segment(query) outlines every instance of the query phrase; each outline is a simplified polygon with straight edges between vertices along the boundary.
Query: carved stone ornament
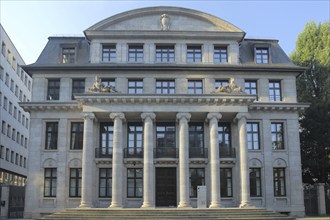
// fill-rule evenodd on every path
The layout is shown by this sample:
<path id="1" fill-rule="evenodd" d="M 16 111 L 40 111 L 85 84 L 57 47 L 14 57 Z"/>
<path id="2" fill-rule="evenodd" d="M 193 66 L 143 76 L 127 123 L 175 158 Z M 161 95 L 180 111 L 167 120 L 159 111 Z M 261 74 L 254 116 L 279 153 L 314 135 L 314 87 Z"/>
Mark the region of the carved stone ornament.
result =
<path id="1" fill-rule="evenodd" d="M 114 88 L 116 87 L 109 85 L 111 86 L 104 86 L 98 76 L 96 76 L 95 79 L 95 81 L 92 87 L 88 88 L 88 92 L 93 93 L 118 93 L 118 91 Z"/>
<path id="2" fill-rule="evenodd" d="M 166 14 L 162 14 L 160 17 L 160 21 L 162 29 L 162 31 L 168 31 L 170 27 L 170 17 Z"/>
<path id="3" fill-rule="evenodd" d="M 240 87 L 235 84 L 235 82 L 234 78 L 230 78 L 229 83 L 229 84 L 225 86 L 221 86 L 219 87 L 214 91 L 211 93 L 244 93 Z"/>

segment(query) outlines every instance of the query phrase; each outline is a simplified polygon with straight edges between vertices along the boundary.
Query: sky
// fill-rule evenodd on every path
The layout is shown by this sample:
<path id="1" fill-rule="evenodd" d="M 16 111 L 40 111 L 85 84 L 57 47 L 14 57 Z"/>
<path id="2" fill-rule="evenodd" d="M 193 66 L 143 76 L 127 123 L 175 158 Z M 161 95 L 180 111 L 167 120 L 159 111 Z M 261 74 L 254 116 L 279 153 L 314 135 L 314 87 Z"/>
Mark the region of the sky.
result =
<path id="1" fill-rule="evenodd" d="M 255 38 L 278 39 L 280 45 L 287 54 L 291 54 L 295 47 L 296 40 L 299 33 L 302 32 L 306 23 L 312 20 L 318 24 L 330 20 L 330 0 L 262 0 L 230 0 L 194 0 L 190 1 L 186 0 L 172 0 L 168 1 L 158 0 L 149 1 L 145 0 L 136 1 L 122 0 L 15 0 L 0 0 L 0 22 L 16 47 L 26 64 L 30 64 L 35 62 L 46 44 L 49 36 L 83 36 L 83 31 L 102 20 L 122 12 L 138 8 L 154 6 L 175 6 L 189 8 L 211 14 L 229 22 L 246 32 L 246 38 Z"/>

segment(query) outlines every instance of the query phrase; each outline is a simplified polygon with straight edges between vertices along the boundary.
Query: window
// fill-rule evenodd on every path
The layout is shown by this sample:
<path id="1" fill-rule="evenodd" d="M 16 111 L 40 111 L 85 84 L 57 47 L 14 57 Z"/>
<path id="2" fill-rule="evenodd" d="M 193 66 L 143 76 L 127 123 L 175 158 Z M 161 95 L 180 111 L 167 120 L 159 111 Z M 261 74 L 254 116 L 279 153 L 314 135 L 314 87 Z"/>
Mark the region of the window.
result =
<path id="1" fill-rule="evenodd" d="M 14 153 L 15 155 L 14 151 L 11 151 L 11 163 L 14 163 L 15 158 L 14 157 Z"/>
<path id="2" fill-rule="evenodd" d="M 142 94 L 143 92 L 143 81 L 141 80 L 129 80 L 128 83 L 128 93 L 131 94 Z"/>
<path id="3" fill-rule="evenodd" d="M 15 83 L 14 85 L 14 80 L 12 79 L 11 78 L 10 89 L 13 93 L 14 91 L 14 87 Z"/>
<path id="4" fill-rule="evenodd" d="M 134 198 L 141 198 L 143 194 L 143 169 L 139 168 L 131 168 L 127 169 L 127 197 Z"/>
<path id="5" fill-rule="evenodd" d="M 2 47 L 1 52 L 4 57 L 6 56 L 6 45 L 3 41 L 2 43 Z"/>
<path id="6" fill-rule="evenodd" d="M 128 61 L 130 62 L 139 63 L 143 62 L 143 45 L 130 45 L 128 51 Z"/>
<path id="7" fill-rule="evenodd" d="M 228 80 L 216 80 L 215 83 L 215 89 L 219 88 L 220 87 L 224 87 L 228 85 L 228 83 L 229 85 Z"/>
<path id="8" fill-rule="evenodd" d="M 13 111 L 13 106 L 12 102 L 9 101 L 9 107 L 8 111 L 11 116 Z"/>
<path id="9" fill-rule="evenodd" d="M 60 79 L 48 79 L 48 83 L 47 96 L 47 100 L 59 100 L 60 86 Z"/>
<path id="10" fill-rule="evenodd" d="M 233 191 L 232 174 L 232 168 L 220 168 L 220 189 L 221 197 L 232 197 L 233 195 Z"/>
<path id="11" fill-rule="evenodd" d="M 18 97 L 18 92 L 19 90 L 18 85 L 15 85 L 15 96 Z"/>
<path id="12" fill-rule="evenodd" d="M 115 79 L 103 78 L 102 77 L 101 82 L 104 87 L 113 87 L 114 89 L 115 85 Z"/>
<path id="13" fill-rule="evenodd" d="M 73 150 L 81 150 L 83 147 L 83 135 L 84 123 L 82 122 L 72 122 L 71 125 L 71 142 L 70 149 Z"/>
<path id="14" fill-rule="evenodd" d="M 56 193 L 57 177 L 57 169 L 55 168 L 45 168 L 44 175 L 44 196 L 47 197 L 56 197 Z"/>
<path id="15" fill-rule="evenodd" d="M 9 161 L 10 153 L 10 151 L 7 147 L 6 149 L 6 161 Z"/>
<path id="16" fill-rule="evenodd" d="M 250 196 L 257 197 L 258 197 L 262 196 L 261 185 L 261 168 L 250 168 L 249 170 L 250 188 Z"/>
<path id="17" fill-rule="evenodd" d="M 29 79 L 28 84 L 28 90 L 31 91 L 31 81 Z"/>
<path id="18" fill-rule="evenodd" d="M 19 163 L 19 155 L 20 154 L 16 153 L 15 162 L 16 165 L 20 164 Z"/>
<path id="19" fill-rule="evenodd" d="M 159 94 L 175 94 L 175 81 L 173 80 L 157 80 L 156 83 L 156 93 Z"/>
<path id="20" fill-rule="evenodd" d="M 255 55 L 256 63 L 259 64 L 268 64 L 269 62 L 269 49 L 267 48 L 256 48 L 255 51 Z"/>
<path id="21" fill-rule="evenodd" d="M 198 63 L 202 62 L 202 51 L 201 46 L 187 46 L 187 62 L 190 63 Z"/>
<path id="22" fill-rule="evenodd" d="M 156 46 L 156 62 L 160 62 L 165 63 L 163 62 L 170 63 L 171 63 L 175 61 L 175 55 L 174 46 Z"/>
<path id="23" fill-rule="evenodd" d="M 143 128 L 142 124 L 138 123 L 139 124 L 128 124 L 128 155 L 141 157 L 142 159 L 143 155 Z"/>
<path id="24" fill-rule="evenodd" d="M 57 149 L 58 130 L 58 122 L 47 122 L 46 125 L 46 136 L 45 149 L 48 150 L 52 150 Z"/>
<path id="25" fill-rule="evenodd" d="M 21 139 L 20 132 L 17 131 L 17 136 L 16 134 L 17 139 L 16 137 L 16 141 L 19 145 L 20 141 L 20 137 Z"/>
<path id="26" fill-rule="evenodd" d="M 22 166 L 23 160 L 23 156 L 20 155 L 19 166 L 23 167 Z"/>
<path id="27" fill-rule="evenodd" d="M 105 62 L 116 62 L 116 45 L 103 45 L 102 50 L 102 61 Z"/>
<path id="28" fill-rule="evenodd" d="M 70 178 L 69 195 L 71 197 L 80 197 L 81 195 L 82 177 L 82 169 L 80 168 L 70 168 Z"/>
<path id="29" fill-rule="evenodd" d="M 272 101 L 280 101 L 282 100 L 281 93 L 281 82 L 279 81 L 269 81 L 269 100 Z"/>
<path id="30" fill-rule="evenodd" d="M 24 157 L 24 162 L 23 167 L 26 168 L 26 157 Z"/>
<path id="31" fill-rule="evenodd" d="M 245 83 L 245 90 L 244 90 L 247 94 L 254 95 L 257 97 L 258 100 L 257 93 L 257 81 L 253 80 L 246 80 Z"/>
<path id="32" fill-rule="evenodd" d="M 15 141 L 16 141 L 16 130 L 14 127 L 12 130 L 12 140 Z"/>
<path id="33" fill-rule="evenodd" d="M 7 135 L 10 139 L 11 138 L 11 134 L 12 130 L 11 129 L 11 125 L 7 124 Z"/>
<path id="34" fill-rule="evenodd" d="M 5 155 L 4 156 L 5 150 L 4 151 L 5 147 L 2 145 L 1 144 L 0 151 L 0 158 L 3 159 L 4 159 Z"/>
<path id="35" fill-rule="evenodd" d="M 8 98 L 5 96 L 4 96 L 3 109 L 7 110 L 8 106 Z"/>
<path id="36" fill-rule="evenodd" d="M 0 66 L 0 80 L 2 80 L 3 82 L 4 78 L 4 70 L 2 66 Z"/>
<path id="37" fill-rule="evenodd" d="M 112 197 L 112 169 L 110 168 L 99 168 L 99 197 Z"/>
<path id="38" fill-rule="evenodd" d="M 273 171 L 274 190 L 274 196 L 286 196 L 285 175 L 285 168 L 274 168 Z"/>
<path id="39" fill-rule="evenodd" d="M 195 198 L 197 197 L 197 186 L 205 185 L 205 173 L 204 168 L 191 168 L 189 169 L 190 185 L 190 197 Z"/>
<path id="40" fill-rule="evenodd" d="M 5 85 L 9 86 L 9 75 L 10 74 L 6 73 L 5 81 Z"/>
<path id="41" fill-rule="evenodd" d="M 2 133 L 5 134 L 6 134 L 6 123 L 3 119 L 2 121 Z"/>
<path id="42" fill-rule="evenodd" d="M 219 123 L 218 126 L 218 136 L 219 148 L 219 152 L 221 157 L 226 157 L 231 155 L 231 128 L 230 123 Z"/>
<path id="43" fill-rule="evenodd" d="M 21 116 L 22 114 L 20 110 L 18 112 L 18 121 L 21 122 Z"/>
<path id="44" fill-rule="evenodd" d="M 162 147 L 175 148 L 176 146 L 175 139 L 175 135 L 176 131 L 175 128 L 175 124 L 157 124 L 156 129 L 157 148 Z"/>
<path id="45" fill-rule="evenodd" d="M 260 150 L 259 135 L 259 123 L 247 123 L 246 127 L 247 131 L 247 140 L 248 150 Z"/>
<path id="46" fill-rule="evenodd" d="M 271 127 L 272 141 L 272 146 L 273 150 L 280 150 L 284 149 L 283 131 L 283 123 L 271 123 Z"/>
<path id="47" fill-rule="evenodd" d="M 15 58 L 16 57 L 13 57 L 12 68 L 16 71 L 17 66 L 17 62 Z"/>
<path id="48" fill-rule="evenodd" d="M 113 138 L 113 124 L 111 123 L 101 123 L 100 128 L 100 152 L 100 156 L 112 156 Z"/>
<path id="49" fill-rule="evenodd" d="M 203 85 L 202 80 L 189 80 L 188 83 L 188 94 L 202 94 L 203 92 Z"/>
<path id="50" fill-rule="evenodd" d="M 215 46 L 214 49 L 214 63 L 227 63 L 228 59 L 227 61 L 227 47 L 219 46 Z"/>
<path id="51" fill-rule="evenodd" d="M 24 78 L 24 83 L 26 87 L 27 85 L 27 75 L 25 75 Z"/>
<path id="52" fill-rule="evenodd" d="M 189 127 L 189 146 L 192 147 L 204 148 L 204 127 L 202 123 L 197 123 L 199 124 L 190 124 Z"/>
<path id="53" fill-rule="evenodd" d="M 28 139 L 25 137 L 24 140 L 24 147 L 27 148 Z"/>
<path id="54" fill-rule="evenodd" d="M 22 101 L 23 93 L 21 89 L 19 92 L 19 100 Z"/>
<path id="55" fill-rule="evenodd" d="M 77 94 L 86 92 L 85 91 L 85 79 L 73 79 L 72 82 L 72 100 L 76 99 L 75 98 L 74 95 Z"/>
<path id="56" fill-rule="evenodd" d="M 69 47 L 71 48 L 62 48 L 62 63 L 74 63 L 75 61 L 75 48 Z"/>

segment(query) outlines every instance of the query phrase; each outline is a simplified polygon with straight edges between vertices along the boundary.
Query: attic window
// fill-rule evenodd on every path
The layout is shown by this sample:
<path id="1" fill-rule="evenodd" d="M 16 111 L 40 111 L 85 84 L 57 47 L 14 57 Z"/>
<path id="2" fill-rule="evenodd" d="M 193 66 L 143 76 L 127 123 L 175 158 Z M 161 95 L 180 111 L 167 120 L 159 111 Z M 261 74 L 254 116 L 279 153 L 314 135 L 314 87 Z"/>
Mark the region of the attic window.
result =
<path id="1" fill-rule="evenodd" d="M 268 64 L 269 62 L 269 48 L 263 47 L 257 47 L 255 50 L 255 60 L 257 64 Z"/>
<path id="2" fill-rule="evenodd" d="M 74 63 L 75 61 L 75 48 L 71 47 L 66 47 L 68 48 L 62 48 L 62 63 Z"/>

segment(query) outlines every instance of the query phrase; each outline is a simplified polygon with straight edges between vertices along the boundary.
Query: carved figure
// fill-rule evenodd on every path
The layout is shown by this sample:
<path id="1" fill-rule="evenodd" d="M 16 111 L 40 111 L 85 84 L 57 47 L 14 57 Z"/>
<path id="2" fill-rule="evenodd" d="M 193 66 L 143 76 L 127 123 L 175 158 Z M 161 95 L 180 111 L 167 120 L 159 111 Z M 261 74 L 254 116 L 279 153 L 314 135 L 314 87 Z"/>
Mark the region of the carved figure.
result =
<path id="1" fill-rule="evenodd" d="M 227 86 L 221 86 L 214 91 L 213 93 L 243 93 L 242 89 L 235 84 L 235 82 L 234 78 L 230 78 L 229 83 Z"/>
<path id="2" fill-rule="evenodd" d="M 160 19 L 162 28 L 162 31 L 168 31 L 170 27 L 170 19 L 168 15 L 166 14 L 162 14 Z"/>
<path id="3" fill-rule="evenodd" d="M 114 86 L 104 86 L 99 78 L 96 75 L 95 80 L 95 81 L 93 85 L 93 86 L 88 89 L 88 92 L 97 93 L 103 92 L 104 93 L 116 93 L 118 92 L 115 88 Z"/>

